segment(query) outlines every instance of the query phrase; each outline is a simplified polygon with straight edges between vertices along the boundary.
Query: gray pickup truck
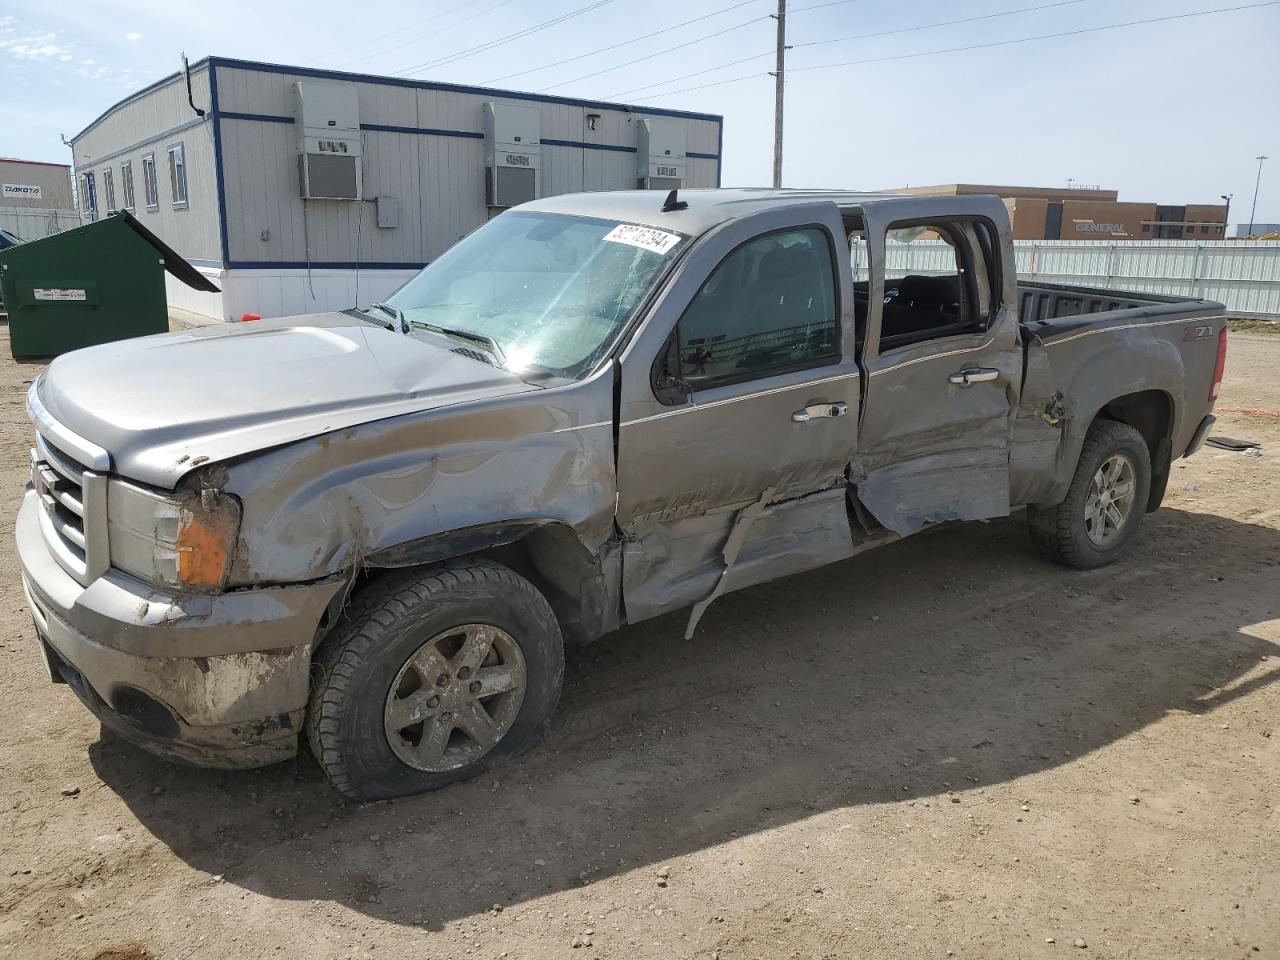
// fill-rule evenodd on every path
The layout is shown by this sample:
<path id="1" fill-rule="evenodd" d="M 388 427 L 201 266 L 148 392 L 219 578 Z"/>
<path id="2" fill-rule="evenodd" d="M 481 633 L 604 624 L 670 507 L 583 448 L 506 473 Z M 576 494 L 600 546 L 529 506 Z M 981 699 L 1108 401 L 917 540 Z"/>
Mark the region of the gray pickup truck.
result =
<path id="1" fill-rule="evenodd" d="M 56 359 L 27 395 L 36 433 L 31 482 L 16 522 L 22 577 L 51 680 L 68 683 L 105 726 L 166 757 L 215 766 L 256 766 L 294 755 L 302 736 L 337 789 L 354 798 L 383 798 L 441 787 L 531 747 L 548 726 L 561 691 L 564 643 L 586 643 L 623 625 L 690 607 L 688 633 L 717 595 L 834 562 L 946 521 L 996 519 L 1024 507 L 1033 539 L 1052 558 L 1081 569 L 1116 561 L 1162 498 L 1173 459 L 1194 453 L 1209 428 L 1226 350 L 1226 321 L 1219 303 L 1017 282 L 1006 210 L 996 197 L 926 198 L 781 190 L 592 193 L 537 201 L 496 216 L 379 305 L 352 311 L 200 329 L 81 350 Z M 910 240 L 929 245 L 929 271 L 886 270 L 886 255 Z"/>

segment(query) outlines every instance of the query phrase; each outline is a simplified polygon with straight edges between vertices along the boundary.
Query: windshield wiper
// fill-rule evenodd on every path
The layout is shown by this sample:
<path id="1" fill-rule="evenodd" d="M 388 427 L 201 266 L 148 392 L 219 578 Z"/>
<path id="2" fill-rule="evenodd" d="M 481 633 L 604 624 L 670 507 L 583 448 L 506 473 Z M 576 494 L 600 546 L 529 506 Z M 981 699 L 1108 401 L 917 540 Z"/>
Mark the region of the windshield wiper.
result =
<path id="1" fill-rule="evenodd" d="M 408 333 L 409 327 L 404 314 L 399 308 L 394 307 L 382 302 L 375 302 L 372 306 L 383 311 L 394 318 L 401 333 Z"/>
<path id="2" fill-rule="evenodd" d="M 496 365 L 505 369 L 506 363 L 505 354 L 496 340 L 489 336 L 461 328 L 446 327 L 417 320 L 409 320 L 409 325 L 421 327 L 430 331 L 478 343 L 485 347 L 496 361 Z"/>

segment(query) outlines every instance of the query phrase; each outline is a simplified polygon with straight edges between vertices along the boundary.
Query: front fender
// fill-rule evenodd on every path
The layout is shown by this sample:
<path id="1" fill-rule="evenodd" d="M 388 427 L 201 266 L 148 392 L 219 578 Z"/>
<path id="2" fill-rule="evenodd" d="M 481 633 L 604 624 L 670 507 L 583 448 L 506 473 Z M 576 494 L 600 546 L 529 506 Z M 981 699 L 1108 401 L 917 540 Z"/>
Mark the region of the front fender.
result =
<path id="1" fill-rule="evenodd" d="M 226 489 L 244 503 L 241 533 L 230 577 L 231 585 L 302 582 L 365 566 L 375 558 L 384 565 L 399 565 L 469 531 L 488 547 L 497 529 L 515 540 L 521 527 L 555 523 L 570 527 L 587 548 L 597 549 L 611 533 L 616 490 L 613 451 L 611 374 L 565 387 L 390 419 L 341 430 L 257 455 L 228 466 Z"/>

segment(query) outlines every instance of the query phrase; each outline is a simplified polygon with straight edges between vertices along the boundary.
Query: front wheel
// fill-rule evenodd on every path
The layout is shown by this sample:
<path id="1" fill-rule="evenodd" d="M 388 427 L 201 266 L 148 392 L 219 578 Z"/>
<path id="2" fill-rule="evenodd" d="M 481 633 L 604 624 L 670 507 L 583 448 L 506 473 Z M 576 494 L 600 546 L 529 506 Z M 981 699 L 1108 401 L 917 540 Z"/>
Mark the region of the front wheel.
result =
<path id="1" fill-rule="evenodd" d="M 1029 528 L 1033 541 L 1046 556 L 1065 565 L 1079 569 L 1089 569 L 1115 562 L 1127 551 L 1140 526 L 1150 491 L 1151 477 L 1150 456 L 1145 440 L 1134 427 L 1115 421 L 1099 420 L 1092 425 L 1085 440 L 1074 476 L 1062 504 L 1046 509 L 1028 507 Z"/>
<path id="2" fill-rule="evenodd" d="M 479 773 L 496 759 L 520 754 L 534 745 L 548 726 L 559 698 L 564 666 L 562 639 L 558 623 L 546 599 L 531 583 L 504 566 L 485 560 L 465 560 L 433 568 L 392 572 L 370 583 L 354 600 L 346 620 L 316 653 L 306 728 L 312 752 L 337 790 L 359 800 L 384 799 L 432 790 Z"/>

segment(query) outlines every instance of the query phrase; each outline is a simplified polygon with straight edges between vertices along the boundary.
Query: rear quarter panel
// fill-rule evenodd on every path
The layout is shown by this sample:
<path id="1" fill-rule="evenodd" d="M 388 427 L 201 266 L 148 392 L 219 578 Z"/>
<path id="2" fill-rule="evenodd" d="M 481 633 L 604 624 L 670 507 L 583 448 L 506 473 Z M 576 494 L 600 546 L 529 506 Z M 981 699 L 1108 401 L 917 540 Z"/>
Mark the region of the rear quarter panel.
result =
<path id="1" fill-rule="evenodd" d="M 1072 478 L 1088 429 L 1103 408 L 1120 397 L 1153 390 L 1165 394 L 1172 412 L 1167 437 L 1172 459 L 1182 456 L 1198 424 L 1210 409 L 1209 394 L 1217 353 L 1218 334 L 1227 321 L 1221 305 L 1203 300 L 1175 306 L 1118 311 L 1073 319 L 1071 325 L 1050 323 L 1025 327 L 1026 372 L 1023 395 L 1014 432 L 1014 450 L 1011 461 L 1013 502 L 1049 506 L 1061 501 Z M 1045 413 L 1061 393 L 1058 425 L 1047 424 Z"/>

